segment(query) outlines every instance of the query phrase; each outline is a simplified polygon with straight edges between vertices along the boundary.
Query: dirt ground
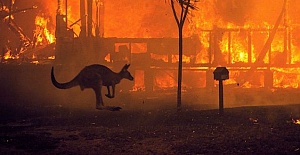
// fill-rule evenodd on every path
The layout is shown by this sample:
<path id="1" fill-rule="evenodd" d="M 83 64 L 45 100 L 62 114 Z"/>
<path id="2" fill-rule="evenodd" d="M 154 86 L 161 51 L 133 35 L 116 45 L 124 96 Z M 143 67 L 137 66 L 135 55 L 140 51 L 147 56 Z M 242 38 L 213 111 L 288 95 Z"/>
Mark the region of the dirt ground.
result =
<path id="1" fill-rule="evenodd" d="M 86 108 L 72 108 L 60 106 L 21 106 L 11 105 L 9 106 L 1 105 L 0 121 L 0 153 L 3 154 L 300 154 L 300 125 L 294 124 L 293 119 L 300 119 L 300 105 L 270 106 L 258 106 L 231 108 L 226 108 L 223 115 L 218 115 L 218 109 L 199 110 L 193 107 L 184 107 L 181 112 L 177 112 L 175 108 L 161 108 L 144 110 L 124 109 L 118 112 L 102 111 Z"/>
<path id="2" fill-rule="evenodd" d="M 92 91 L 88 90 L 82 91 L 78 88 L 74 88 L 67 90 L 59 90 L 52 86 L 50 79 L 51 66 L 40 65 L 35 66 L 9 65 L 1 65 L 0 70 L 0 154 L 300 154 L 300 125 L 292 122 L 300 118 L 300 90 L 293 90 L 245 89 L 224 87 L 224 115 L 218 115 L 218 89 L 209 89 L 183 93 L 182 111 L 176 112 L 176 96 L 165 92 L 150 93 L 146 94 L 132 93 L 128 94 L 124 93 L 117 94 L 114 100 L 104 99 L 106 105 L 122 106 L 123 110 L 115 112 L 95 110 L 95 97 Z M 66 70 L 60 73 L 58 69 L 57 76 L 61 81 L 71 79 L 74 75 L 68 75 Z M 126 82 L 122 82 L 117 88 L 123 88 Z"/>

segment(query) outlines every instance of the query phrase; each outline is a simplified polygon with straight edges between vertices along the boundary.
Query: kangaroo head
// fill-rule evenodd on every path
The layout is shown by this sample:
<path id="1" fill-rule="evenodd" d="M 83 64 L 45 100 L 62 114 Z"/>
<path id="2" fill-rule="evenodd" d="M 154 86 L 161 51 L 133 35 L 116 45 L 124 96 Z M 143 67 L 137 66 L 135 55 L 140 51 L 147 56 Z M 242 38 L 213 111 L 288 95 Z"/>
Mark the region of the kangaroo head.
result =
<path id="1" fill-rule="evenodd" d="M 127 79 L 131 81 L 134 80 L 134 79 L 128 70 L 128 69 L 130 65 L 131 64 L 126 65 L 128 64 L 125 64 L 120 73 L 122 77 L 123 78 Z"/>

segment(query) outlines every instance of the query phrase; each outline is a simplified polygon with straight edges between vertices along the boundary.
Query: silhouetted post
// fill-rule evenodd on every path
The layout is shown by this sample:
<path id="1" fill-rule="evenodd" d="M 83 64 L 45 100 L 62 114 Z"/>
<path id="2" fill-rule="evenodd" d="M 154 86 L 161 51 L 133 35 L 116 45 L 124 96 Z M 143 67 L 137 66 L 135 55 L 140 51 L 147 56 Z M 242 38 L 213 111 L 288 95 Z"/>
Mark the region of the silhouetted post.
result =
<path id="1" fill-rule="evenodd" d="M 214 72 L 214 79 L 219 81 L 219 114 L 221 114 L 221 116 L 224 112 L 223 94 L 223 80 L 229 79 L 229 71 L 225 68 L 227 67 L 218 67 L 214 70 L 213 74 Z"/>
<path id="2" fill-rule="evenodd" d="M 222 114 L 223 114 L 224 109 L 223 111 L 224 108 L 223 99 L 223 82 L 222 81 L 224 80 L 219 80 L 219 113 Z"/>

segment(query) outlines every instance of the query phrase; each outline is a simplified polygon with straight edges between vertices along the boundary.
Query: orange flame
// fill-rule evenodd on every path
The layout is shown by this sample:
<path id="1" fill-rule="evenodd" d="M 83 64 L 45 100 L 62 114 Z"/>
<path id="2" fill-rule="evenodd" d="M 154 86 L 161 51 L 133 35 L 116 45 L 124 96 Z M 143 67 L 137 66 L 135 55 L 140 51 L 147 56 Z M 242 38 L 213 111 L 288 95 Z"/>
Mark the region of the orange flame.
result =
<path id="1" fill-rule="evenodd" d="M 36 42 L 39 44 L 42 44 L 43 41 L 45 41 L 49 44 L 54 43 L 55 41 L 55 39 L 54 32 L 50 32 L 48 28 L 48 24 L 50 20 L 51 19 L 43 17 L 41 16 L 36 16 L 35 21 L 36 28 L 35 32 L 36 40 L 37 38 Z M 43 39 L 45 38 L 46 40 Z"/>
<path id="2" fill-rule="evenodd" d="M 142 70 L 136 70 L 135 73 L 135 83 L 132 91 L 145 91 L 145 88 L 144 79 L 145 81 L 144 77 L 145 79 L 144 74 L 145 72 Z"/>
<path id="3" fill-rule="evenodd" d="M 3 57 L 5 60 L 12 58 L 12 56 L 10 52 L 11 51 L 9 51 L 5 53 Z"/>
<path id="4" fill-rule="evenodd" d="M 273 71 L 274 69 L 274 87 L 283 88 L 299 88 L 300 82 L 300 76 L 299 74 L 300 68 L 272 68 Z"/>

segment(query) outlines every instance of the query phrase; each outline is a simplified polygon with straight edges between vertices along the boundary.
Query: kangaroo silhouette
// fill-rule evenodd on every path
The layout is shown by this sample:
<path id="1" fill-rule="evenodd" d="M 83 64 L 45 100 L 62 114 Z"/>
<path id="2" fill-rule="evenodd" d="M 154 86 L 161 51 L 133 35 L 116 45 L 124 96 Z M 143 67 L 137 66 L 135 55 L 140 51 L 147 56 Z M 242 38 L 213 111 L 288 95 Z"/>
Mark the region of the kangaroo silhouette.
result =
<path id="1" fill-rule="evenodd" d="M 135 80 L 134 79 L 128 70 L 130 64 L 125 64 L 124 66 L 119 73 L 114 72 L 106 66 L 97 64 L 92 64 L 94 65 L 87 66 L 82 69 L 77 76 L 75 76 L 71 81 L 64 83 L 58 83 L 54 75 L 54 67 L 52 67 L 51 72 L 51 79 L 52 83 L 56 88 L 63 89 L 68 89 L 79 85 L 82 91 L 86 88 L 91 88 L 94 90 L 96 97 L 96 109 L 102 110 L 107 109 L 105 110 L 117 111 L 123 108 L 119 107 L 109 106 L 104 106 L 101 90 L 102 86 L 106 86 L 108 91 L 108 93 L 104 95 L 109 98 L 114 98 L 115 94 L 115 88 L 116 84 L 119 84 L 122 79 L 127 79 L 131 81 Z M 112 93 L 111 95 L 110 89 L 110 85 L 112 88 Z"/>

